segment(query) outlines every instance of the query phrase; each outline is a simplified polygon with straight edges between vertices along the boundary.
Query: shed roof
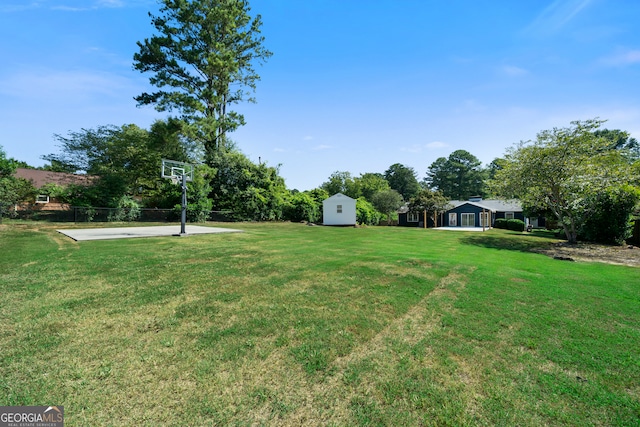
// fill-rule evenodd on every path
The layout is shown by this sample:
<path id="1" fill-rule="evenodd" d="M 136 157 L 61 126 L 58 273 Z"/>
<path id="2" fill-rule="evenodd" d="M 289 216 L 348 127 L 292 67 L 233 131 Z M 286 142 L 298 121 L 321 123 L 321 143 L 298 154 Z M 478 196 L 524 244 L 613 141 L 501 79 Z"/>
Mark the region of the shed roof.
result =
<path id="1" fill-rule="evenodd" d="M 323 203 L 328 201 L 332 201 L 340 199 L 341 200 L 345 200 L 354 201 L 356 200 L 352 198 L 341 193 L 337 193 L 332 196 L 324 200 L 323 199 Z"/>

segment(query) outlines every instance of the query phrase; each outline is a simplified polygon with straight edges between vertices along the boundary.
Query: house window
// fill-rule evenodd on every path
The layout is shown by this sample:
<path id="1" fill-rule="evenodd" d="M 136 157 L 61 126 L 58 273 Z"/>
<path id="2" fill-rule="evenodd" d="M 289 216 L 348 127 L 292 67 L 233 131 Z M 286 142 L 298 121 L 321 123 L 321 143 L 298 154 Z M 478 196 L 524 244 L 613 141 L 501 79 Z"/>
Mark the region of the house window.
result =
<path id="1" fill-rule="evenodd" d="M 49 203 L 49 196 L 47 195 L 38 195 L 36 198 L 35 202 L 38 203 Z"/>
<path id="2" fill-rule="evenodd" d="M 474 227 L 475 225 L 475 214 L 473 213 L 462 213 L 461 216 L 461 226 L 464 227 Z"/>
<path id="3" fill-rule="evenodd" d="M 418 222 L 419 220 L 419 213 L 415 212 L 409 212 L 407 216 L 407 221 L 410 222 Z"/>
<path id="4" fill-rule="evenodd" d="M 514 213 L 515 212 L 505 212 L 505 219 L 513 219 L 515 218 Z"/>
<path id="5" fill-rule="evenodd" d="M 340 214 L 342 213 L 342 205 L 337 205 L 337 213 Z"/>
<path id="6" fill-rule="evenodd" d="M 455 213 L 449 213 L 449 221 L 448 225 L 452 227 L 453 227 L 457 226 L 457 214 Z"/>

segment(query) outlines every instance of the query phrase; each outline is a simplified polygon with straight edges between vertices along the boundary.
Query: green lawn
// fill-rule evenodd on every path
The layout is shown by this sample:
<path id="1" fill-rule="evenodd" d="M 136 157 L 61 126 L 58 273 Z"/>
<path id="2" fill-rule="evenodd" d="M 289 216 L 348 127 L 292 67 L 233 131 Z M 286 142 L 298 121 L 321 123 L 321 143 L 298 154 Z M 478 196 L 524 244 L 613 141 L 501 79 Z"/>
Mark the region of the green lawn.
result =
<path id="1" fill-rule="evenodd" d="M 519 235 L 496 229 L 483 234 L 389 227 L 351 228 L 310 227 L 299 224 L 229 224 L 245 233 L 104 241 L 74 242 L 53 230 L 67 224 L 5 222 L 0 230 L 0 405 L 64 405 L 67 425 L 165 425 L 188 426 L 221 425 L 388 425 L 631 426 L 640 424 L 640 268 L 591 263 L 564 263 L 529 251 L 552 241 L 536 233 Z"/>

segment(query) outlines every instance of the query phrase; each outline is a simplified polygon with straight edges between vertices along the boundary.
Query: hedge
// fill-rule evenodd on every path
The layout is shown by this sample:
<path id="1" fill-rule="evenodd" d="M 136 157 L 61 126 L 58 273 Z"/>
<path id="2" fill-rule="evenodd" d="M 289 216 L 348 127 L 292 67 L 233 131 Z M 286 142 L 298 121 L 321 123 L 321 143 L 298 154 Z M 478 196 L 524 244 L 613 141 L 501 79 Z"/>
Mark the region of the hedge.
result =
<path id="1" fill-rule="evenodd" d="M 524 231 L 525 227 L 525 223 L 521 220 L 517 219 L 508 219 L 507 221 L 506 219 L 507 229 L 514 231 L 518 231 L 520 232 Z"/>

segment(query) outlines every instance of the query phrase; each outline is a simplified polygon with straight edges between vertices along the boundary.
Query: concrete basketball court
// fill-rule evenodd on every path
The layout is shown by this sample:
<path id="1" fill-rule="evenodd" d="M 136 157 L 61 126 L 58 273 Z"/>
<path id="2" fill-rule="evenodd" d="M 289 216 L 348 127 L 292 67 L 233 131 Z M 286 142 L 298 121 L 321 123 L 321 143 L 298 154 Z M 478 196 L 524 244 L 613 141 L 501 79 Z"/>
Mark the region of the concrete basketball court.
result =
<path id="1" fill-rule="evenodd" d="M 176 225 L 137 227 L 94 228 L 82 229 L 59 229 L 55 231 L 65 235 L 76 241 L 102 240 L 111 239 L 151 237 L 180 236 L 181 225 Z M 243 232 L 241 230 L 226 228 L 189 225 L 185 226 L 186 235 L 226 233 Z"/>

